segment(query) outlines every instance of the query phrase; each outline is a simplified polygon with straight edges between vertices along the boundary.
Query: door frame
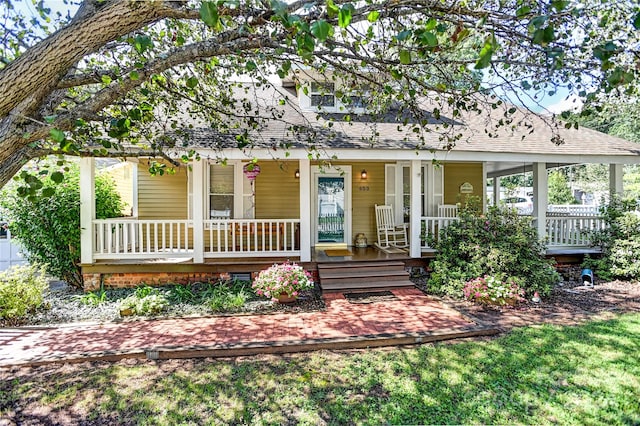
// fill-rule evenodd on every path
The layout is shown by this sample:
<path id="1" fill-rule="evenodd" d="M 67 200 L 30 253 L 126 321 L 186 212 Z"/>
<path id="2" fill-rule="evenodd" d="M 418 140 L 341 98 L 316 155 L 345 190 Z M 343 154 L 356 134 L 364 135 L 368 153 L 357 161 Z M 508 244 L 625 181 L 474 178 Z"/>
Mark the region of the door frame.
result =
<path id="1" fill-rule="evenodd" d="M 345 247 L 349 246 L 352 238 L 352 169 L 351 165 L 341 165 L 343 166 L 330 167 L 311 166 L 310 192 L 311 196 L 311 220 L 312 240 L 311 242 L 314 247 L 321 247 L 325 248 L 334 247 Z M 345 187 L 344 224 L 344 243 L 318 243 L 317 223 L 318 201 L 318 177 L 340 177 L 344 178 Z"/>

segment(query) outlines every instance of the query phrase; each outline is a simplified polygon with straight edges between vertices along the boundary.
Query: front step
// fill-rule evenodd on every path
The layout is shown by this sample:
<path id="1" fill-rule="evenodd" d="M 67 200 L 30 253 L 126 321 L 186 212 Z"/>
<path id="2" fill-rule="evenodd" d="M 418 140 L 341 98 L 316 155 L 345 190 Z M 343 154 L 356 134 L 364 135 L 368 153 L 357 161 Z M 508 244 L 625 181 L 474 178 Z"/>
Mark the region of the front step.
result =
<path id="1" fill-rule="evenodd" d="M 321 291 L 361 290 L 372 288 L 381 288 L 404 287 L 413 286 L 413 284 L 409 279 L 409 274 L 405 269 L 404 261 L 384 261 L 382 262 L 356 262 L 334 263 L 322 263 L 318 264 L 318 268 Z"/>

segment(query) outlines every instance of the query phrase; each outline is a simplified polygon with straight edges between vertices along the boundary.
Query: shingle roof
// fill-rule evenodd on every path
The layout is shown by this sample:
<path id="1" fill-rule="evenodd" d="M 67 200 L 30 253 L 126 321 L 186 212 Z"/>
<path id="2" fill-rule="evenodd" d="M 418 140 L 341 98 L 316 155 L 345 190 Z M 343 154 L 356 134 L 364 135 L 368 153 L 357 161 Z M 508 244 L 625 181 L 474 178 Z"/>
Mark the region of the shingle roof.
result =
<path id="1" fill-rule="evenodd" d="M 391 109 L 385 116 L 351 115 L 351 121 L 346 121 L 347 114 L 334 114 L 300 111 L 297 107 L 297 99 L 294 91 L 283 88 L 262 88 L 251 92 L 246 98 L 256 103 L 256 108 L 262 118 L 259 126 L 247 130 L 252 146 L 256 148 L 274 148 L 286 144 L 289 149 L 306 148 L 312 145 L 319 149 L 343 149 L 424 150 L 447 151 L 448 137 L 457 137 L 453 152 L 490 153 L 586 155 L 613 156 L 639 156 L 640 145 L 612 136 L 586 128 L 566 129 L 562 123 L 519 109 L 504 126 L 495 127 L 500 120 L 506 120 L 504 113 L 510 105 L 503 105 L 489 114 L 474 112 L 467 112 L 453 118 L 444 111 L 437 120 L 430 112 L 435 106 L 428 101 L 424 101 L 422 107 L 426 124 L 422 141 L 419 134 L 414 132 L 411 125 L 403 125 L 403 120 L 409 118 L 399 113 L 399 109 Z M 203 127 L 189 130 L 173 136 L 182 146 L 217 149 L 238 147 L 235 136 L 243 133 L 244 127 L 240 124 L 235 130 L 225 133 Z M 274 110 L 282 113 L 282 118 L 266 119 L 274 114 Z M 278 105 L 277 100 L 286 97 L 289 101 L 283 106 Z M 563 142 L 558 144 L 553 142 L 559 136 Z"/>

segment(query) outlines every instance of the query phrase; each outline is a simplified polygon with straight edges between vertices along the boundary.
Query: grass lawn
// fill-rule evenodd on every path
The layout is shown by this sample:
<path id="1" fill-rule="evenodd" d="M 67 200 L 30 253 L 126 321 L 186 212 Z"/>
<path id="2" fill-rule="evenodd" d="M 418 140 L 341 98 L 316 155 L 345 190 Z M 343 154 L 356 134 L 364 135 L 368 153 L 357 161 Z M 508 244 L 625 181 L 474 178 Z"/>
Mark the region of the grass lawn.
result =
<path id="1" fill-rule="evenodd" d="M 0 419 L 7 418 L 19 424 L 36 422 L 110 424 L 386 424 L 478 423 L 489 424 L 640 424 L 640 312 L 574 327 L 543 326 L 518 329 L 497 340 L 337 353 L 333 352 L 218 360 L 149 361 L 50 366 L 24 371 L 0 371 Z"/>

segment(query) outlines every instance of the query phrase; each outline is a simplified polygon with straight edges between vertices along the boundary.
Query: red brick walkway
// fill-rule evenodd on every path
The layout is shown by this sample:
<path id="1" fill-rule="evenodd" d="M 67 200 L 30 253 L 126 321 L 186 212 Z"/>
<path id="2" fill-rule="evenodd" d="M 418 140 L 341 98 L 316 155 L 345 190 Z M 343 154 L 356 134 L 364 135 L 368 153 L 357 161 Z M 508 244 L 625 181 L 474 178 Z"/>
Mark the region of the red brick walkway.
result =
<path id="1" fill-rule="evenodd" d="M 56 361 L 74 361 L 90 359 L 114 359 L 126 356 L 133 357 L 166 358 L 200 356 L 226 356 L 270 352 L 285 352 L 331 348 L 348 348 L 413 343 L 482 334 L 490 334 L 493 330 L 479 326 L 456 311 L 425 295 L 417 289 L 393 289 L 396 300 L 362 304 L 349 303 L 341 293 L 325 294 L 326 311 L 298 313 L 281 313 L 261 315 L 226 316 L 117 322 L 97 324 L 76 324 L 50 328 L 30 328 L 0 329 L 0 366 L 28 363 L 33 364 Z"/>

